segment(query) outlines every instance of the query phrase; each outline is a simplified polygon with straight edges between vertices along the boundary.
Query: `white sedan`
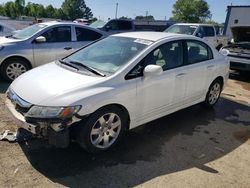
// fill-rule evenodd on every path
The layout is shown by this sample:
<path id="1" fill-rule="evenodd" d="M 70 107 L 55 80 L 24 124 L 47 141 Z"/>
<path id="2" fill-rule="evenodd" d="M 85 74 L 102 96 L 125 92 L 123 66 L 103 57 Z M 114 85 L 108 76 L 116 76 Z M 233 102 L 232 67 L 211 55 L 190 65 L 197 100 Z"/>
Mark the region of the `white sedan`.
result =
<path id="1" fill-rule="evenodd" d="M 228 78 L 229 72 L 229 61 L 208 44 L 201 39 L 191 36 L 175 34 L 152 32 L 132 32 L 114 35 L 90 45 L 63 59 L 37 68 L 22 75 L 12 83 L 7 93 L 6 105 L 17 121 L 19 126 L 37 135 L 47 137 L 52 144 L 64 147 L 68 145 L 72 135 L 82 147 L 91 152 L 97 152 L 109 149 L 120 139 L 124 132 L 151 121 L 192 105 L 203 102 L 208 107 L 215 105 Z"/>

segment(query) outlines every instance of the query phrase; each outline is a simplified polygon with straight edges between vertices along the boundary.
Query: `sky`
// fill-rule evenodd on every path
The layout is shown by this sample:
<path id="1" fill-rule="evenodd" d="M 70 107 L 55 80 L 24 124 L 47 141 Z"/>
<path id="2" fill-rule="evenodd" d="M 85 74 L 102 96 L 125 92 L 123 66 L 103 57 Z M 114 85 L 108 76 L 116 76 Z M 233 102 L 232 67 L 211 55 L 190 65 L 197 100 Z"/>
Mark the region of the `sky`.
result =
<path id="1" fill-rule="evenodd" d="M 153 15 L 155 19 L 162 19 L 160 20 L 167 19 L 172 16 L 172 7 L 176 0 L 85 0 L 86 4 L 92 9 L 94 16 L 100 19 L 106 20 L 109 18 L 115 18 L 116 3 L 118 3 L 118 17 L 124 16 L 133 18 L 139 15 L 146 15 L 147 10 L 149 15 Z M 212 14 L 212 20 L 222 23 L 225 22 L 226 14 L 226 10 L 228 5 L 250 5 L 250 0 L 207 0 L 210 7 L 210 10 Z M 28 2 L 40 3 L 46 6 L 50 4 L 58 8 L 62 5 L 63 0 L 53 0 L 55 1 L 47 0 L 26 0 L 26 4 Z M 5 3 L 9 0 L 0 0 L 0 3 Z"/>

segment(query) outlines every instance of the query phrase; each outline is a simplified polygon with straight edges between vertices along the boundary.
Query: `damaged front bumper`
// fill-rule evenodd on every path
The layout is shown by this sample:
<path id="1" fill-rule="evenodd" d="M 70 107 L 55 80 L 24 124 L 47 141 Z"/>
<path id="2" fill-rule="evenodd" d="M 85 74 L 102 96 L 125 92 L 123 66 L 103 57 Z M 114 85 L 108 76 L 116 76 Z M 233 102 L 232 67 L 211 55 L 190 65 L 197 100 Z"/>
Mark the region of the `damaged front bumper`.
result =
<path id="1" fill-rule="evenodd" d="M 43 119 L 45 120 L 38 119 L 37 121 L 34 119 L 30 120 L 30 119 L 27 121 L 23 114 L 17 111 L 16 108 L 15 104 L 13 104 L 11 100 L 7 98 L 5 103 L 6 103 L 7 110 L 9 111 L 16 123 L 18 127 L 22 128 L 30 132 L 35 135 L 47 137 L 45 136 L 48 136 L 48 130 L 51 129 L 55 132 L 60 132 L 68 128 L 73 124 L 80 121 L 81 119 L 74 116 L 73 118 L 62 121 L 49 120 Z"/>

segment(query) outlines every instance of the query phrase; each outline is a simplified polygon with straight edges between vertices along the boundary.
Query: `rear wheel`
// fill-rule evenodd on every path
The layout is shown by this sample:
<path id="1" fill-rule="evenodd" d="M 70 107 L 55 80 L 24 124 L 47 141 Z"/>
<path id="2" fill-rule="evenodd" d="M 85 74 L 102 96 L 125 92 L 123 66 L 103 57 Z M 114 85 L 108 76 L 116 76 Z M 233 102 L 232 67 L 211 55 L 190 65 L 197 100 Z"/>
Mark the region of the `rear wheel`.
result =
<path id="1" fill-rule="evenodd" d="M 4 62 L 3 63 L 1 70 L 1 74 L 6 81 L 10 82 L 14 80 L 22 74 L 28 71 L 29 69 L 29 67 L 26 61 L 22 59 L 18 58 L 13 58 L 9 59 Z"/>
<path id="2" fill-rule="evenodd" d="M 220 80 L 215 80 L 210 86 L 208 91 L 206 97 L 204 104 L 208 107 L 213 107 L 217 102 L 219 98 L 222 91 L 222 84 Z"/>
<path id="3" fill-rule="evenodd" d="M 127 115 L 121 110 L 118 107 L 114 106 L 109 106 L 111 107 L 106 107 L 101 109 L 97 111 L 88 118 L 83 125 L 82 124 L 80 130 L 77 134 L 77 140 L 80 145 L 88 151 L 94 153 L 104 151 L 111 148 L 112 147 L 117 143 L 123 134 L 124 132 L 125 125 L 127 122 Z"/>

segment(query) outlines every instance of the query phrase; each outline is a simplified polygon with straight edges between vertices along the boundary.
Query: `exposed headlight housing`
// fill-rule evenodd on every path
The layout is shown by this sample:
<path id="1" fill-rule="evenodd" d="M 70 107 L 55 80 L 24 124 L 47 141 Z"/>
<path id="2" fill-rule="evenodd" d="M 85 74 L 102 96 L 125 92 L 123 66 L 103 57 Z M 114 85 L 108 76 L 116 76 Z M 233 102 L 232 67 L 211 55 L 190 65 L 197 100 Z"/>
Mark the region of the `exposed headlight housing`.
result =
<path id="1" fill-rule="evenodd" d="M 62 107 L 46 107 L 38 106 L 34 106 L 26 113 L 25 117 L 30 118 L 48 119 L 65 119 L 73 117 L 81 108 L 81 106 Z"/>

